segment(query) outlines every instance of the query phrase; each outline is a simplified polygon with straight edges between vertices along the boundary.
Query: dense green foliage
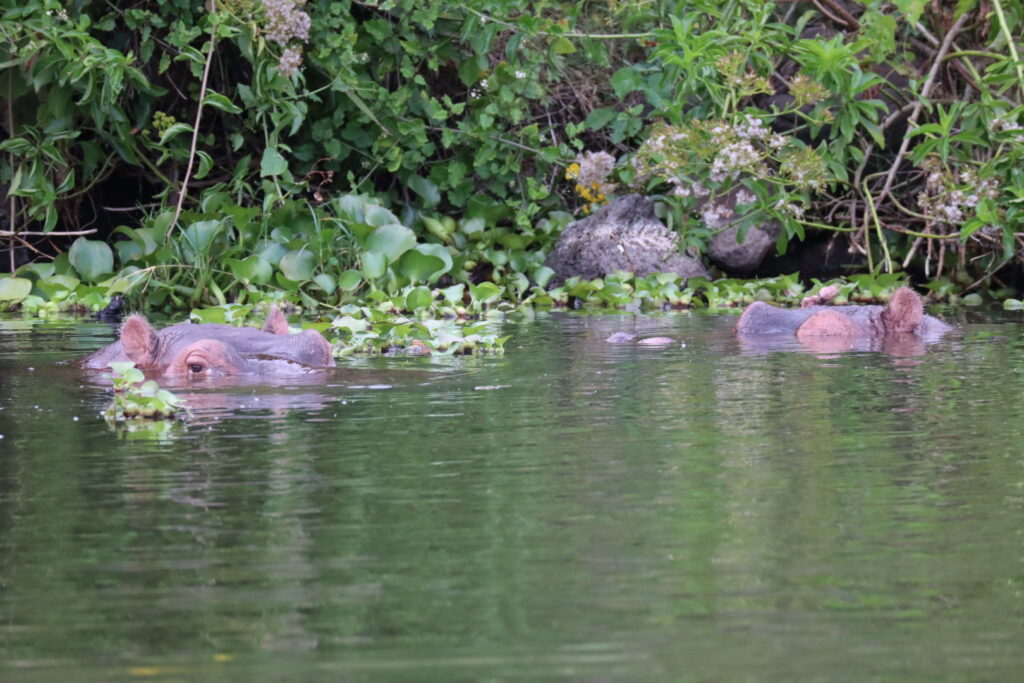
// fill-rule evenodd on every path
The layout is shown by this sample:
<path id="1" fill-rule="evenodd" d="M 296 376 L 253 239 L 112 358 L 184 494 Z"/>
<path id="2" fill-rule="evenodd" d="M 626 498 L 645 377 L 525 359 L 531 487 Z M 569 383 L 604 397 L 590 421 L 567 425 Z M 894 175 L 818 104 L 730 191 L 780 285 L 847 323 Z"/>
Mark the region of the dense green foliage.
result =
<path id="1" fill-rule="evenodd" d="M 1024 140 L 1020 119 L 1024 71 L 1015 28 L 1024 18 L 1021 1 L 934 3 L 830 0 L 821 6 L 747 0 L 571 3 L 495 0 L 471 2 L 238 0 L 148 0 L 128 6 L 87 1 L 28 0 L 5 8 L 0 23 L 0 94 L 7 139 L 0 144 L 0 182 L 7 187 L 6 265 L 14 267 L 16 254 L 35 261 L 0 281 L 0 306 L 97 308 L 111 294 L 123 293 L 146 307 L 176 308 L 283 297 L 307 307 L 336 306 L 428 290 L 431 307 L 446 300 L 443 290 L 462 283 L 467 306 L 482 301 L 470 289 L 490 282 L 497 301 L 520 303 L 536 298 L 551 276 L 543 256 L 573 214 L 591 210 L 617 192 L 636 189 L 658 198 L 684 248 L 701 255 L 715 231 L 778 221 L 780 250 L 814 231 L 839 232 L 870 270 L 988 284 L 1002 267 L 1020 265 Z M 718 209 L 714 199 L 734 197 L 733 208 Z"/>

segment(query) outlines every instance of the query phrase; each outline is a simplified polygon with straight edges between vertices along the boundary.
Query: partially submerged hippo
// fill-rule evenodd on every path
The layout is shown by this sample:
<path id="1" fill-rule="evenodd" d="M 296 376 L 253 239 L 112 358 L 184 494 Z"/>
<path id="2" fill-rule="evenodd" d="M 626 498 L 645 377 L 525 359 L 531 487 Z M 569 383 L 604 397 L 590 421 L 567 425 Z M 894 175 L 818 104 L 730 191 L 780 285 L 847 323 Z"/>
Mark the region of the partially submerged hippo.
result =
<path id="1" fill-rule="evenodd" d="M 801 341 L 813 343 L 822 340 L 876 341 L 895 340 L 903 342 L 936 340 L 953 328 L 935 317 L 925 314 L 921 297 L 908 288 L 901 288 L 895 292 L 885 306 L 872 305 L 856 306 L 822 306 L 820 297 L 808 298 L 810 304 L 798 309 L 783 309 L 761 302 L 756 302 L 747 307 L 735 327 L 736 334 L 742 338 L 752 338 L 794 336 Z"/>
<path id="2" fill-rule="evenodd" d="M 183 378 L 196 377 L 219 377 L 250 374 L 278 374 L 296 370 L 294 364 L 315 368 L 332 367 L 334 363 L 331 344 L 316 330 L 305 330 L 298 334 L 290 334 L 287 322 L 277 307 L 272 307 L 262 329 L 207 323 L 202 324 L 182 323 L 157 331 L 152 328 L 144 316 L 136 314 L 129 317 L 122 327 L 120 340 L 86 357 L 82 362 L 84 368 L 104 369 L 112 362 L 132 362 L 148 375 Z"/>

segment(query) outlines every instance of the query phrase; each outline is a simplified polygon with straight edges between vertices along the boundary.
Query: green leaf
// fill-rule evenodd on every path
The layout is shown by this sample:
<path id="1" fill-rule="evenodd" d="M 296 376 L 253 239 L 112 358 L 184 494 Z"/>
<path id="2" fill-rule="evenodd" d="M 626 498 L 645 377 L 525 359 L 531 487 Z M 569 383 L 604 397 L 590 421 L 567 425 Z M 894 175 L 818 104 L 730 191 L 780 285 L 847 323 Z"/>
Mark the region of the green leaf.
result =
<path id="1" fill-rule="evenodd" d="M 445 262 L 437 256 L 422 252 L 419 247 L 408 251 L 402 255 L 397 267 L 398 272 L 413 282 L 431 281 L 447 270 Z M 451 260 L 449 255 L 447 264 L 450 269 Z M 418 245 L 422 247 L 428 245 Z"/>
<path id="2" fill-rule="evenodd" d="M 32 289 L 32 281 L 24 278 L 14 277 L 7 277 L 0 279 L 0 301 L 16 302 L 20 301 L 29 295 Z"/>
<path id="3" fill-rule="evenodd" d="M 440 201 L 441 197 L 440 192 L 436 184 L 425 178 L 418 175 L 411 175 L 408 180 L 409 187 L 424 200 L 424 208 L 431 208 L 437 205 Z"/>
<path id="4" fill-rule="evenodd" d="M 330 275 L 325 273 L 321 273 L 314 276 L 313 279 L 314 283 L 324 292 L 329 295 L 333 294 L 336 289 L 336 284 L 334 278 Z"/>
<path id="5" fill-rule="evenodd" d="M 532 277 L 535 283 L 544 289 L 547 284 L 555 274 L 554 270 L 546 266 L 540 266 L 534 270 Z"/>
<path id="6" fill-rule="evenodd" d="M 343 272 L 339 278 L 338 283 L 338 287 L 344 291 L 351 291 L 356 289 L 362 282 L 362 275 L 359 270 L 350 269 Z"/>
<path id="7" fill-rule="evenodd" d="M 412 230 L 400 224 L 383 225 L 366 238 L 366 251 L 381 253 L 385 258 L 387 263 L 395 263 L 401 255 L 416 245 L 416 237 Z"/>
<path id="8" fill-rule="evenodd" d="M 100 276 L 112 273 L 114 260 L 112 250 L 105 242 L 86 239 L 80 236 L 72 245 L 68 253 L 69 262 L 83 279 L 89 282 L 96 282 Z"/>
<path id="9" fill-rule="evenodd" d="M 599 130 L 609 123 L 615 117 L 617 112 L 612 108 L 607 107 L 595 109 L 589 113 L 583 124 L 590 130 Z"/>
<path id="10" fill-rule="evenodd" d="M 198 221 L 188 226 L 183 232 L 183 237 L 188 247 L 196 254 L 207 254 L 216 238 L 224 228 L 224 224 L 221 220 L 213 219 L 214 220 Z"/>
<path id="11" fill-rule="evenodd" d="M 209 91 L 203 101 L 204 105 L 212 107 L 233 114 L 239 114 L 243 112 L 243 109 L 234 104 L 228 97 L 219 93 Z"/>
<path id="12" fill-rule="evenodd" d="M 287 160 L 273 147 L 266 147 L 261 160 L 260 173 L 261 177 L 273 176 L 277 176 L 286 172 L 288 168 Z"/>
<path id="13" fill-rule="evenodd" d="M 577 51 L 572 42 L 568 39 L 560 36 L 552 42 L 552 48 L 555 54 L 562 55 L 571 54 Z"/>
<path id="14" fill-rule="evenodd" d="M 175 123 L 166 129 L 162 134 L 159 143 L 161 145 L 166 145 L 167 142 L 178 135 L 184 133 L 190 133 L 194 130 L 191 125 L 183 123 Z"/>
<path id="15" fill-rule="evenodd" d="M 310 280 L 313 276 L 317 263 L 317 258 L 312 252 L 305 249 L 292 250 L 283 255 L 280 260 L 278 266 L 283 275 L 290 280 L 298 282 L 304 282 Z"/>
<path id="16" fill-rule="evenodd" d="M 235 278 L 246 284 L 253 283 L 261 285 L 268 283 L 273 273 L 272 265 L 258 255 L 254 254 L 242 260 L 231 259 L 227 259 L 227 262 L 230 267 Z"/>
<path id="17" fill-rule="evenodd" d="M 434 299 L 432 292 L 428 287 L 420 286 L 412 289 L 406 297 L 406 308 L 411 311 L 415 311 L 428 308 L 433 303 Z"/>
<path id="18" fill-rule="evenodd" d="M 361 254 L 361 264 L 364 277 L 368 280 L 375 280 L 381 277 L 385 274 L 387 266 L 386 259 L 382 253 L 370 251 L 366 251 Z"/>

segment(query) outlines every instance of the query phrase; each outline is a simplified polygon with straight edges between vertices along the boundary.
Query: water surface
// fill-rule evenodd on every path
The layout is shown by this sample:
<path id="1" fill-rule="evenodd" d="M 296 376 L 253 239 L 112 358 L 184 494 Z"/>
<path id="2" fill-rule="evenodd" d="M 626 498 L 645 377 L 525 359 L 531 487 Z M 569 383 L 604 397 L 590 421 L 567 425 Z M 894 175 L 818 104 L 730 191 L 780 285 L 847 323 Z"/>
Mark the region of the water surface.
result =
<path id="1" fill-rule="evenodd" d="M 960 331 L 918 355 L 799 352 L 799 346 L 766 352 L 739 345 L 729 332 L 734 318 L 683 313 L 646 316 L 555 314 L 505 327 L 513 336 L 503 357 L 348 360 L 325 377 L 274 385 L 180 387 L 193 406 L 193 420 L 158 432 L 110 428 L 99 415 L 111 397 L 104 380 L 62 363 L 114 339 L 113 327 L 91 322 L 0 321 L 0 682 L 127 681 L 610 681 L 681 682 L 1011 681 L 1024 679 L 1024 376 L 1024 343 L 1018 314 L 951 315 Z M 671 336 L 681 342 L 657 349 L 604 343 L 617 330 Z"/>

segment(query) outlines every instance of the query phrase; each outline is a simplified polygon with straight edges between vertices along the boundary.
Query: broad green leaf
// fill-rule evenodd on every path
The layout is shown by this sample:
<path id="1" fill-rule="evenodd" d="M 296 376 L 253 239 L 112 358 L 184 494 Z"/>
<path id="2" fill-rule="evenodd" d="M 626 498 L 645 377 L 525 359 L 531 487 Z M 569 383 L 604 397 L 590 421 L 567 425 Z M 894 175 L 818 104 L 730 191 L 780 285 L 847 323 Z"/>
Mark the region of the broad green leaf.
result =
<path id="1" fill-rule="evenodd" d="M 399 219 L 390 211 L 385 208 L 378 205 L 370 205 L 365 207 L 364 212 L 364 222 L 376 228 L 392 224 L 400 224 Z"/>
<path id="2" fill-rule="evenodd" d="M 555 274 L 554 270 L 546 266 L 541 266 L 533 271 L 532 277 L 535 283 L 544 289 L 547 285 L 547 284 Z"/>
<path id="3" fill-rule="evenodd" d="M 268 283 L 273 273 L 272 265 L 256 253 L 244 259 L 239 260 L 233 259 L 228 259 L 227 261 L 235 277 L 240 281 L 246 284 L 253 283 L 261 285 Z"/>
<path id="4" fill-rule="evenodd" d="M 351 291 L 357 288 L 362 282 L 362 275 L 359 270 L 349 269 L 342 273 L 338 280 L 338 287 L 344 291 Z"/>
<path id="5" fill-rule="evenodd" d="M 420 286 L 412 289 L 406 297 L 406 307 L 408 310 L 415 311 L 427 308 L 433 303 L 434 298 L 430 289 L 424 286 Z"/>
<path id="6" fill-rule="evenodd" d="M 388 263 L 394 263 L 404 253 L 416 245 L 416 237 L 412 230 L 400 224 L 393 224 L 380 227 L 367 238 L 366 245 L 367 251 L 381 253 Z"/>
<path id="7" fill-rule="evenodd" d="M 367 280 L 375 280 L 383 276 L 386 271 L 387 263 L 384 255 L 378 252 L 366 251 L 361 254 L 361 263 L 363 275 Z"/>
<path id="8" fill-rule="evenodd" d="M 100 276 L 113 272 L 113 253 L 111 249 L 105 242 L 86 239 L 80 236 L 72 245 L 68 253 L 69 262 L 83 279 L 89 282 L 96 282 Z"/>
<path id="9" fill-rule="evenodd" d="M 397 266 L 397 271 L 414 283 L 418 282 L 429 281 L 436 272 L 439 276 L 445 265 L 443 261 L 435 256 L 422 253 L 415 248 L 402 255 Z"/>
<path id="10" fill-rule="evenodd" d="M 207 254 L 215 240 L 224 228 L 224 224 L 221 220 L 213 219 L 215 220 L 198 221 L 188 226 L 183 232 L 184 239 L 188 247 L 197 254 Z"/>
<path id="11" fill-rule="evenodd" d="M 8 277 L 0 279 L 0 301 L 18 302 L 28 296 L 31 292 L 33 284 L 31 280 L 17 277 Z"/>
<path id="12" fill-rule="evenodd" d="M 260 172 L 261 177 L 276 176 L 280 175 L 287 171 L 288 165 L 284 157 L 273 147 L 266 147 L 261 159 Z"/>
<path id="13" fill-rule="evenodd" d="M 298 282 L 304 282 L 311 279 L 317 264 L 317 258 L 312 252 L 304 249 L 290 251 L 283 255 L 280 260 L 278 266 L 283 275 L 290 280 Z"/>
<path id="14" fill-rule="evenodd" d="M 329 295 L 333 294 L 337 287 L 334 278 L 330 275 L 325 273 L 321 273 L 314 276 L 313 279 L 314 283 L 324 292 Z"/>

